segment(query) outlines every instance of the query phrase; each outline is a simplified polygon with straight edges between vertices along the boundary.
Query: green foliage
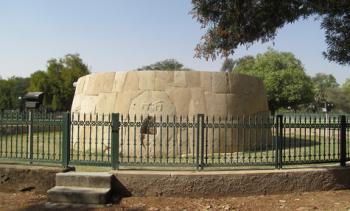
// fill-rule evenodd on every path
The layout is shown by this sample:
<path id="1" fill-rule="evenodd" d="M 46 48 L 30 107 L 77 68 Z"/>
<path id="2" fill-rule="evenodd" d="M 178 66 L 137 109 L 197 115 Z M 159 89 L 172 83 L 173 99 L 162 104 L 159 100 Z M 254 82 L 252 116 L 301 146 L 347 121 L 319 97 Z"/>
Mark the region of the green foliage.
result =
<path id="1" fill-rule="evenodd" d="M 29 84 L 29 82 L 28 78 L 14 77 L 14 76 L 6 80 L 1 79 L 0 82 L 0 110 L 9 109 L 20 109 L 21 105 L 22 100 L 21 102 L 20 96 L 21 98 L 26 92 L 26 90 Z"/>
<path id="2" fill-rule="evenodd" d="M 255 57 L 247 55 L 249 56 L 244 56 L 236 60 L 230 59 L 232 58 L 226 58 L 224 61 L 222 66 L 220 70 L 224 72 L 231 72 L 234 68 L 238 66 L 242 68 L 245 66 L 251 66 L 254 62 L 254 58 Z"/>
<path id="3" fill-rule="evenodd" d="M 263 80 L 267 94 L 269 106 L 270 110 L 273 112 L 280 108 L 286 108 L 290 107 L 296 109 L 298 105 L 305 104 L 311 102 L 313 97 L 312 86 L 311 79 L 305 74 L 303 66 L 299 60 L 295 58 L 292 53 L 275 51 L 275 50 L 270 49 L 263 54 L 259 54 L 255 57 L 245 57 L 237 60 L 233 72 L 245 74 L 258 77 Z"/>
<path id="4" fill-rule="evenodd" d="M 312 16 L 322 19 L 321 27 L 326 31 L 326 41 L 328 48 L 324 55 L 328 60 L 337 62 L 341 64 L 350 64 L 350 0 L 325 0 L 321 1 L 309 0 L 277 1 L 265 0 L 258 1 L 254 0 L 192 0 L 193 7 L 192 12 L 193 16 L 201 24 L 203 28 L 207 28 L 207 32 L 202 38 L 203 42 L 199 43 L 196 48 L 197 56 L 214 59 L 219 55 L 226 57 L 234 52 L 236 48 L 242 45 L 249 46 L 258 41 L 266 42 L 274 39 L 278 29 L 282 28 L 285 24 L 292 23 L 302 18 L 306 18 Z"/>
<path id="5" fill-rule="evenodd" d="M 10 108 L 11 103 L 10 100 L 9 96 L 10 92 L 10 87 L 8 82 L 7 84 L 7 80 L 0 80 L 0 108 L 1 110 L 5 109 Z"/>
<path id="6" fill-rule="evenodd" d="M 337 88 L 339 86 L 334 76 L 330 74 L 317 73 L 313 78 L 312 76 L 313 87 L 314 95 L 314 99 L 316 106 L 320 107 L 324 107 L 325 103 L 328 102 L 327 97 L 327 91 L 331 89 Z"/>
<path id="7" fill-rule="evenodd" d="M 28 87 L 27 90 L 32 91 L 41 91 L 45 93 L 43 101 L 43 104 L 46 106 L 50 104 L 51 100 L 50 97 L 52 96 L 48 93 L 51 93 L 51 86 L 49 83 L 49 78 L 46 72 L 42 71 L 37 71 L 33 73 L 32 73 L 29 79 L 30 82 Z"/>
<path id="8" fill-rule="evenodd" d="M 347 79 L 341 87 L 344 91 L 345 92 L 350 94 L 350 79 Z"/>
<path id="9" fill-rule="evenodd" d="M 322 24 L 322 28 L 324 28 L 326 32 L 326 42 L 328 46 L 327 52 L 323 52 L 324 55 L 328 60 L 336 62 L 343 65 L 350 64 L 350 37 L 349 33 L 350 29 L 350 4 L 348 0 L 348 8 L 343 8 L 348 11 L 334 14 L 330 14 L 326 15 Z"/>
<path id="10" fill-rule="evenodd" d="M 327 101 L 333 103 L 336 110 L 344 112 L 350 112 L 350 79 L 347 79 L 344 84 L 340 87 L 336 87 L 328 89 L 326 93 L 327 95 Z"/>
<path id="11" fill-rule="evenodd" d="M 22 99 L 18 98 L 21 97 L 26 93 L 26 90 L 29 85 L 29 79 L 27 78 L 16 77 L 12 77 L 8 79 L 7 82 L 8 83 L 10 88 L 10 92 L 9 96 L 11 104 L 10 104 L 9 108 L 20 109 L 22 105 Z"/>
<path id="12" fill-rule="evenodd" d="M 169 71 L 181 70 L 186 71 L 190 69 L 184 68 L 184 65 L 174 59 L 165 59 L 167 60 L 160 61 L 150 65 L 144 66 L 140 68 L 136 69 L 140 71 L 147 70 L 152 70 Z"/>
<path id="13" fill-rule="evenodd" d="M 223 72 L 228 72 L 232 71 L 235 65 L 235 61 L 231 58 L 226 58 L 224 61 L 220 70 Z"/>
<path id="14" fill-rule="evenodd" d="M 82 59 L 76 54 L 67 54 L 64 58 L 58 59 L 52 59 L 48 61 L 47 71 L 38 71 L 32 74 L 30 78 L 30 85 L 27 91 L 40 91 L 45 92 L 44 104 L 47 108 L 51 108 L 53 110 L 70 110 L 71 105 L 74 95 L 74 91 L 73 82 L 77 81 L 79 77 L 89 74 L 89 71 L 87 65 L 83 63 Z"/>

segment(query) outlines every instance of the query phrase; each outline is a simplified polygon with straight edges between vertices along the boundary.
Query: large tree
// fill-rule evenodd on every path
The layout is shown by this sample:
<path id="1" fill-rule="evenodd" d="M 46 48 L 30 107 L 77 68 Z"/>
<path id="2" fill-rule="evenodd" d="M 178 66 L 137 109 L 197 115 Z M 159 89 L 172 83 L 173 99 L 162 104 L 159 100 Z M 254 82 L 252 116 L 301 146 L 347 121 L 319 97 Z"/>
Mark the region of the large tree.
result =
<path id="1" fill-rule="evenodd" d="M 292 53 L 286 52 L 279 52 L 270 48 L 268 51 L 263 54 L 259 54 L 255 57 L 245 57 L 236 61 L 236 66 L 233 68 L 233 72 L 241 73 L 261 78 L 263 80 L 267 94 L 269 106 L 270 110 L 273 112 L 280 108 L 286 108 L 290 107 L 296 109 L 298 105 L 312 103 L 313 95 L 311 79 L 306 75 L 302 64 Z"/>
<path id="2" fill-rule="evenodd" d="M 220 70 L 224 72 L 228 72 L 232 71 L 235 67 L 240 66 L 240 67 L 248 65 L 248 66 L 251 65 L 252 62 L 254 62 L 254 58 L 255 57 L 247 55 L 249 56 L 244 56 L 236 60 L 234 60 L 230 58 L 226 58 L 224 61 Z"/>
<path id="3" fill-rule="evenodd" d="M 69 54 L 59 59 L 52 59 L 48 61 L 47 71 L 38 71 L 32 74 L 30 78 L 30 82 L 29 91 L 41 91 L 45 92 L 44 104 L 49 108 L 53 110 L 70 110 L 71 105 L 74 95 L 74 90 L 73 83 L 80 77 L 86 75 L 90 73 L 88 67 L 77 54 Z"/>
<path id="4" fill-rule="evenodd" d="M 10 88 L 6 80 L 0 79 L 0 109 L 3 110 L 9 108 L 10 108 L 10 101 L 8 97 L 10 93 Z"/>
<path id="5" fill-rule="evenodd" d="M 168 59 L 161 61 L 136 69 L 140 71 L 147 70 L 155 70 L 166 71 L 183 70 L 190 70 L 186 68 L 185 69 L 183 64 L 174 59 Z"/>
<path id="6" fill-rule="evenodd" d="M 223 63 L 220 70 L 223 72 L 228 72 L 232 71 L 233 67 L 234 69 L 235 64 L 235 60 L 234 60 L 231 58 L 226 58 Z"/>
<path id="7" fill-rule="evenodd" d="M 27 90 L 30 91 L 40 91 L 45 93 L 43 101 L 45 101 L 43 103 L 46 107 L 50 107 L 51 99 L 52 94 L 50 81 L 47 73 L 39 70 L 31 74 L 29 79 L 30 81 L 29 86 Z"/>
<path id="8" fill-rule="evenodd" d="M 346 80 L 342 85 L 341 87 L 344 91 L 345 92 L 349 93 L 350 96 L 350 79 L 349 78 L 347 79 Z"/>
<path id="9" fill-rule="evenodd" d="M 7 79 L 8 80 L 2 79 L 0 81 L 0 109 L 2 110 L 6 109 L 11 110 L 20 109 L 22 104 L 21 105 L 22 101 L 21 99 L 24 95 L 29 84 L 29 80 L 30 79 L 26 78 L 17 77 L 14 76 Z"/>
<path id="10" fill-rule="evenodd" d="M 318 73 L 313 77 L 312 78 L 314 94 L 314 98 L 315 104 L 319 107 L 324 107 L 327 102 L 328 102 L 327 95 L 328 91 L 331 89 L 333 89 L 339 86 L 334 76 L 330 74 Z"/>
<path id="11" fill-rule="evenodd" d="M 350 112 L 350 79 L 347 79 L 343 85 L 339 87 L 331 88 L 327 90 L 327 102 L 329 102 L 334 105 L 334 108 L 339 111 L 346 112 Z"/>
<path id="12" fill-rule="evenodd" d="M 327 59 L 342 64 L 350 64 L 350 0 L 296 0 L 282 1 L 260 0 L 192 0 L 193 7 L 192 12 L 193 16 L 199 21 L 203 28 L 207 28 L 207 32 L 202 38 L 202 42 L 198 44 L 196 48 L 197 56 L 214 59 L 219 55 L 226 57 L 230 54 L 233 54 L 236 48 L 242 45 L 249 46 L 258 41 L 266 42 L 274 39 L 278 30 L 286 24 L 295 22 L 301 18 L 316 17 L 322 19 L 321 26 L 325 31 L 325 36 L 328 47 L 324 54 Z"/>

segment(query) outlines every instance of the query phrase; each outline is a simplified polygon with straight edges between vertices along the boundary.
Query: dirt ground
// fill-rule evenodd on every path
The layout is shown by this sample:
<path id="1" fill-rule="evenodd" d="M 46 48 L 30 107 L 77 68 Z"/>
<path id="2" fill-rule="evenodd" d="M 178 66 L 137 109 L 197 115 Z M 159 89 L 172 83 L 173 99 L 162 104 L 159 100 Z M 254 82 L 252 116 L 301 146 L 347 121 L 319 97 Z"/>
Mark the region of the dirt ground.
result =
<path id="1" fill-rule="evenodd" d="M 267 210 L 295 210 L 299 211 L 304 210 L 341 210 L 350 211 L 350 190 L 344 190 L 342 191 L 312 192 L 306 193 L 301 193 L 278 195 L 260 196 L 238 197 L 197 198 L 184 198 L 162 197 L 131 197 L 122 199 L 118 204 L 109 205 L 105 207 L 88 208 L 86 207 L 53 207 L 57 209 L 61 208 L 67 210 L 134 210 L 186 210 L 190 211 L 195 210 Z M 46 199 L 46 195 L 42 195 L 32 192 L 10 193 L 0 193 L 0 210 L 52 210 L 45 207 Z"/>

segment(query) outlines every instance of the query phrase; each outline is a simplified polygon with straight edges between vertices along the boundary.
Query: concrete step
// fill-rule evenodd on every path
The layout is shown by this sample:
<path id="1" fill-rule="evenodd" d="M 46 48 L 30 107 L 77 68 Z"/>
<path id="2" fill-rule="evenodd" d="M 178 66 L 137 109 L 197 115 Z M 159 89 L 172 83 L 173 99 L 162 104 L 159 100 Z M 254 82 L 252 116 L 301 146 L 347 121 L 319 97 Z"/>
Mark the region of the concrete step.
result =
<path id="1" fill-rule="evenodd" d="M 68 172 L 66 173 L 60 173 L 56 174 L 56 186 L 74 186 L 78 187 L 95 188 L 111 188 L 112 176 L 112 174 L 100 172 Z"/>
<path id="2" fill-rule="evenodd" d="M 94 188 L 78 187 L 60 186 L 56 186 L 47 191 L 48 195 L 48 202 L 53 203 L 60 203 L 83 204 L 105 204 L 109 202 L 110 197 L 111 193 L 111 189 L 109 188 Z"/>

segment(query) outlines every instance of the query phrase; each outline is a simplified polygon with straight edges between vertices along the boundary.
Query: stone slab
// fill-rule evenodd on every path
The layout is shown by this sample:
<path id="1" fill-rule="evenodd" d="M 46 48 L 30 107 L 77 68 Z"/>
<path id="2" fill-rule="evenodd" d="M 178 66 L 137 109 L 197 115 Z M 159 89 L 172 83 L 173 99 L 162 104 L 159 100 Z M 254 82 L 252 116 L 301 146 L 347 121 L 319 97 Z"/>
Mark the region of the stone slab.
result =
<path id="1" fill-rule="evenodd" d="M 115 176 L 120 186 L 124 187 L 134 196 L 160 196 L 201 197 L 234 196 L 261 195 L 305 192 L 350 189 L 350 183 L 349 177 L 350 173 L 350 168 L 332 167 L 328 168 L 289 169 L 287 170 L 258 170 L 226 171 L 205 171 L 201 172 L 179 171 L 134 171 L 122 170 L 112 172 Z"/>
<path id="2" fill-rule="evenodd" d="M 80 187 L 99 188 L 110 188 L 111 186 L 112 178 L 112 174 L 100 172 L 96 173 L 92 172 L 70 172 L 66 173 L 60 173 L 56 174 L 56 186 L 71 186 Z"/>
<path id="3" fill-rule="evenodd" d="M 47 191 L 48 197 L 48 202 L 55 203 L 68 203 L 91 204 L 104 204 L 108 203 L 111 193 L 111 189 L 109 188 L 89 188 L 79 187 L 59 186 L 55 186 L 55 187 Z"/>
<path id="4" fill-rule="evenodd" d="M 101 92 L 112 92 L 114 84 L 115 73 L 113 72 L 105 72 L 107 73 L 90 74 L 92 75 L 85 76 L 83 77 L 87 77 L 90 79 L 87 81 L 85 81 L 84 92 L 90 95 L 97 95 Z M 81 86 L 79 85 L 80 81 L 78 79 L 78 83 L 77 87 Z"/>

